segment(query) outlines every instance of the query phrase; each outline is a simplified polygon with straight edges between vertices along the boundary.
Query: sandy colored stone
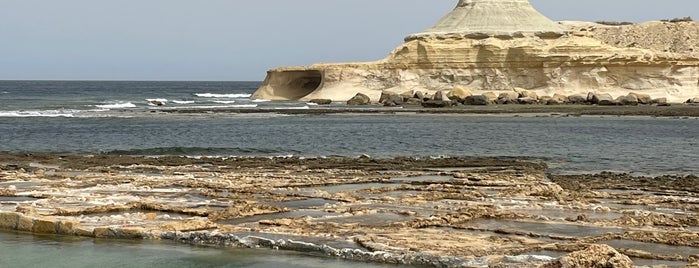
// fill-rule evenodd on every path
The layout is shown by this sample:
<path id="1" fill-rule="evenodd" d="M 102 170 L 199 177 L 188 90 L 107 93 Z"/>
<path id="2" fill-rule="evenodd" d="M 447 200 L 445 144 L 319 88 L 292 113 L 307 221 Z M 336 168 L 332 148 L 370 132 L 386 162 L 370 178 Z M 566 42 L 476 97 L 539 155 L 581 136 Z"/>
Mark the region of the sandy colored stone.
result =
<path id="1" fill-rule="evenodd" d="M 678 27 L 646 27 L 630 33 L 622 29 L 614 33 L 621 36 L 642 33 L 638 39 L 648 36 L 669 36 L 685 27 L 690 39 L 671 38 L 687 49 L 666 49 L 660 46 L 619 46 L 604 38 L 596 39 L 597 35 L 580 35 L 553 22 L 534 10 L 527 0 L 504 1 L 488 0 L 461 0 L 455 9 L 432 28 L 407 37 L 404 43 L 393 51 L 384 59 L 373 62 L 322 64 L 298 67 L 283 67 L 270 70 L 266 79 L 253 97 L 259 99 L 307 101 L 318 98 L 345 101 L 362 92 L 374 102 L 379 99 L 382 91 L 394 88 L 409 88 L 429 92 L 451 89 L 458 85 L 477 91 L 505 92 L 517 88 L 525 89 L 539 96 L 558 94 L 569 95 L 584 94 L 590 91 L 622 96 L 635 92 L 678 103 L 699 95 L 699 54 L 687 52 L 698 47 L 691 31 L 698 32 L 699 22 L 684 22 Z"/>
<path id="2" fill-rule="evenodd" d="M 488 36 L 501 35 L 510 36 L 525 33 L 553 33 L 562 34 L 565 32 L 564 28 L 549 19 L 534 9 L 528 0 L 510 0 L 506 1 L 498 0 L 460 0 L 454 9 L 433 26 L 422 32 L 412 35 L 413 38 L 422 37 L 427 37 L 446 36 L 451 34 L 468 35 L 483 35 Z"/>
<path id="3" fill-rule="evenodd" d="M 73 234 L 77 236 L 90 237 L 95 237 L 94 230 L 86 229 L 88 228 L 78 227 L 74 227 L 73 229 L 74 233 Z"/>
<path id="4" fill-rule="evenodd" d="M 690 21 L 684 22 L 675 22 L 651 21 L 637 24 L 619 25 L 605 25 L 592 22 L 564 21 L 559 23 L 564 27 L 573 32 L 585 32 L 587 36 L 600 40 L 609 45 L 623 48 L 632 47 L 641 48 L 659 51 L 699 56 L 699 23 Z"/>
<path id="5" fill-rule="evenodd" d="M 584 250 L 574 252 L 562 258 L 558 261 L 562 268 L 629 268 L 634 267 L 634 264 L 629 257 L 620 253 L 613 248 L 607 245 L 595 244 Z"/>
<path id="6" fill-rule="evenodd" d="M 17 226 L 19 219 L 19 214 L 11 212 L 0 212 L 0 229 L 13 230 L 17 228 Z"/>
<path id="7" fill-rule="evenodd" d="M 31 232 L 33 231 L 34 219 L 26 216 L 20 216 L 17 228 L 18 231 Z"/>
<path id="8" fill-rule="evenodd" d="M 116 232 L 111 228 L 113 227 L 98 227 L 94 229 L 93 233 L 95 238 L 116 238 Z"/>
<path id="9" fill-rule="evenodd" d="M 47 219 L 35 219 L 32 231 L 35 233 L 44 234 L 56 234 L 57 232 L 57 222 L 53 220 Z"/>
<path id="10" fill-rule="evenodd" d="M 193 231 L 207 229 L 213 227 L 211 223 L 207 221 L 201 220 L 187 220 L 180 222 L 174 222 L 168 223 L 161 225 L 158 229 L 162 231 L 180 231 L 178 232 L 187 231 Z"/>
<path id="11" fill-rule="evenodd" d="M 145 230 L 144 228 L 136 227 L 128 227 L 124 228 L 120 228 L 115 230 L 115 234 L 116 238 L 123 239 L 139 239 L 143 237 L 144 237 Z"/>
<path id="12" fill-rule="evenodd" d="M 454 98 L 458 100 L 463 101 L 464 99 L 473 95 L 472 91 L 467 88 L 466 87 L 457 85 L 450 91 L 449 91 L 447 95 L 451 98 Z"/>
<path id="13" fill-rule="evenodd" d="M 75 221 L 67 221 L 63 220 L 65 221 L 59 221 L 58 224 L 58 233 L 60 234 L 67 235 L 71 235 L 75 233 L 75 228 L 79 226 L 79 222 Z"/>
<path id="14" fill-rule="evenodd" d="M 386 252 L 405 262 L 414 261 L 406 256 L 434 259 L 455 258 L 466 260 L 477 259 L 478 263 L 455 261 L 432 267 L 535 267 L 544 260 L 525 255 L 540 251 L 574 252 L 586 248 L 589 244 L 617 239 L 663 245 L 699 247 L 699 235 L 686 227 L 699 227 L 696 215 L 692 213 L 663 213 L 663 210 L 697 211 L 696 194 L 685 189 L 697 189 L 699 181 L 695 176 L 668 176 L 648 178 L 612 173 L 577 175 L 546 174 L 546 166 L 541 163 L 521 160 L 455 158 L 407 158 L 383 159 L 366 157 L 356 158 L 267 158 L 205 159 L 207 165 L 202 165 L 202 160 L 177 157 L 152 158 L 121 156 L 14 156 L 0 155 L 0 159 L 19 164 L 56 161 L 63 164 L 57 172 L 83 171 L 81 176 L 69 185 L 56 183 L 43 173 L 22 174 L 21 180 L 42 184 L 35 193 L 46 198 L 26 205 L 40 214 L 49 211 L 59 215 L 43 217 L 58 222 L 58 232 L 88 237 L 142 239 L 175 239 L 182 242 L 219 246 L 241 245 L 296 250 L 329 249 L 322 254 L 337 252 L 330 247 L 341 247 L 352 241 L 359 244 L 361 253 Z M 646 253 L 632 249 L 622 249 L 624 255 L 659 260 L 668 260 L 668 256 Z M 579 256 L 570 263 L 583 267 L 597 252 Z M 572 235 L 527 227 L 540 224 L 552 226 L 551 230 L 572 230 Z M 595 234 L 583 234 L 596 228 L 619 228 Z M 338 192 L 318 187 L 346 187 L 346 191 Z M 618 205 L 647 206 L 633 211 Z M 30 217 L 30 230 L 39 228 Z M 350 254 L 338 257 L 355 260 Z M 106 173 L 111 169 L 118 169 L 117 174 Z M 625 192 L 631 188 L 644 190 Z M 380 258 L 363 260 L 386 261 Z"/>
<path id="15" fill-rule="evenodd" d="M 157 218 L 157 214 L 155 213 L 146 213 L 146 219 L 151 220 L 155 220 Z"/>

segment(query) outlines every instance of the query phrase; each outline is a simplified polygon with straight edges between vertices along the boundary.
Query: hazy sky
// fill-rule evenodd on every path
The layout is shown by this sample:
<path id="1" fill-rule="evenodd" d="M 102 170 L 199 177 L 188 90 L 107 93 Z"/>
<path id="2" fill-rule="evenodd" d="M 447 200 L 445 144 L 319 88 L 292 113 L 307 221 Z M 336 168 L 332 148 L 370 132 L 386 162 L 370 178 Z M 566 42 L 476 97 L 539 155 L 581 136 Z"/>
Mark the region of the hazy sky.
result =
<path id="1" fill-rule="evenodd" d="M 456 0 L 223 0 L 0 0 L 0 79 L 141 80 L 262 80 L 269 68 L 287 65 L 305 65 L 316 62 L 363 61 L 382 58 L 400 43 L 406 35 L 426 29 L 454 7 Z M 699 20 L 699 0 L 530 0 L 537 9 L 554 20 L 588 20 L 641 21 L 690 16 Z"/>

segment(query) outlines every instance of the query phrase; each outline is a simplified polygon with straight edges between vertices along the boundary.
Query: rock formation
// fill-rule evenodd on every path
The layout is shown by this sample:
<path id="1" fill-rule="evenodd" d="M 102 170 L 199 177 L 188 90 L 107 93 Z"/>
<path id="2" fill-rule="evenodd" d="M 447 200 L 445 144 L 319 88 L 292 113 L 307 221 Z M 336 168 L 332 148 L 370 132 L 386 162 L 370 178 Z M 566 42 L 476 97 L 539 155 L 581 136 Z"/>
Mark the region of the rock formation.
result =
<path id="1" fill-rule="evenodd" d="M 634 264 L 630 258 L 620 253 L 613 248 L 607 245 L 596 244 L 591 246 L 584 250 L 574 252 L 558 260 L 559 265 L 551 265 L 550 267 L 572 268 L 595 267 L 624 268 L 629 268 L 634 267 Z"/>
<path id="2" fill-rule="evenodd" d="M 382 92 L 387 91 L 399 94 L 418 91 L 433 94 L 440 90 L 449 92 L 456 87 L 465 87 L 479 95 L 487 91 L 499 94 L 516 90 L 527 89 L 541 96 L 551 96 L 556 93 L 567 95 L 585 95 L 589 92 L 610 94 L 614 97 L 625 96 L 632 92 L 650 95 L 654 98 L 665 98 L 673 102 L 683 102 L 699 95 L 699 58 L 691 45 L 676 44 L 667 49 L 642 42 L 641 38 L 618 37 L 631 31 L 620 30 L 592 31 L 590 24 L 553 22 L 535 10 L 527 0 L 460 0 L 456 8 L 430 29 L 406 37 L 405 42 L 381 61 L 360 63 L 317 64 L 303 67 L 284 67 L 270 70 L 263 84 L 253 97 L 262 99 L 293 100 L 329 99 L 344 102 L 359 93 L 369 96 L 373 102 L 378 101 Z M 678 27 L 657 27 L 643 26 L 654 31 L 676 31 Z M 682 22 L 685 29 L 699 29 L 699 22 Z M 639 40 L 615 42 L 610 36 L 615 36 L 619 40 Z M 683 42 L 694 40 L 690 33 Z M 673 36 L 666 33 L 658 33 L 659 36 Z M 605 26 L 600 28 L 630 26 Z M 677 38 L 674 43 L 683 43 Z"/>

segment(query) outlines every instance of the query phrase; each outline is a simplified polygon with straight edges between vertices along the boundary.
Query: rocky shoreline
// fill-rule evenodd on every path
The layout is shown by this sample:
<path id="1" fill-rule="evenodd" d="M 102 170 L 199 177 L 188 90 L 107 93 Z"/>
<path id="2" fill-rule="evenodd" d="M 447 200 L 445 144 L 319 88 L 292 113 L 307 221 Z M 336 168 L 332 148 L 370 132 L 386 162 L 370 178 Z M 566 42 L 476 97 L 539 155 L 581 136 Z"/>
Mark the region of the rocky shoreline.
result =
<path id="1" fill-rule="evenodd" d="M 446 108 L 425 108 L 415 105 L 408 105 L 392 107 L 386 107 L 379 105 L 345 106 L 313 106 L 308 109 L 282 108 L 239 108 L 227 109 L 223 108 L 211 109 L 160 109 L 156 112 L 174 114 L 284 114 L 296 115 L 311 114 L 399 114 L 403 113 L 412 114 L 444 114 L 467 115 L 516 115 L 553 116 L 643 116 L 666 117 L 699 117 L 699 105 L 693 104 L 674 104 L 670 106 L 608 106 L 586 105 L 516 105 L 507 105 L 469 106 L 454 106 Z"/>
<path id="2" fill-rule="evenodd" d="M 35 233 L 85 236 L 100 239 L 167 239 L 189 244 L 222 247 L 270 248 L 361 261 L 446 267 L 585 267 L 598 264 L 613 267 L 664 265 L 676 267 L 699 264 L 699 179 L 695 176 L 663 176 L 652 178 L 610 173 L 579 175 L 546 174 L 546 164 L 530 160 L 487 158 L 396 158 L 392 159 L 352 158 L 204 158 L 58 155 L 6 155 L 0 155 L 0 228 Z"/>

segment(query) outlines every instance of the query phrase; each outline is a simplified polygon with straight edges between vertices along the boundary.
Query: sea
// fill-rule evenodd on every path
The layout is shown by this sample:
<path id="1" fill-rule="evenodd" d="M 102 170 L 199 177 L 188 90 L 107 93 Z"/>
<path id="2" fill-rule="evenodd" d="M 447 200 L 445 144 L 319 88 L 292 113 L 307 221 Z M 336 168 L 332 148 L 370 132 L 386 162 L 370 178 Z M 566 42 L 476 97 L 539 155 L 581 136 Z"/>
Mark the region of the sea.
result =
<path id="1" fill-rule="evenodd" d="M 401 112 L 401 107 L 349 107 L 339 103 L 322 109 L 337 109 L 337 113 L 312 113 L 320 106 L 302 102 L 282 102 L 250 99 L 261 82 L 55 81 L 0 81 L 0 153 L 48 153 L 98 155 L 137 155 L 149 156 L 178 155 L 190 157 L 331 157 L 335 156 L 354 157 L 365 155 L 377 158 L 403 157 L 489 157 L 523 159 L 546 162 L 553 174 L 577 174 L 607 171 L 649 176 L 670 174 L 677 175 L 699 175 L 699 122 L 698 118 L 623 116 L 558 116 L 515 114 L 472 115 L 456 114 L 430 114 Z M 112 259 L 116 262 L 130 262 L 126 266 L 154 266 L 161 259 L 130 259 L 131 251 L 153 251 L 165 258 L 174 257 L 183 265 L 170 267 L 187 267 L 188 262 L 213 255 L 227 265 L 214 262 L 199 267 L 275 267 L 289 263 L 298 263 L 297 267 L 345 267 L 353 264 L 337 261 L 329 264 L 314 257 L 254 251 L 234 251 L 219 256 L 222 252 L 188 247 L 175 247 L 156 244 L 98 245 L 93 241 L 67 241 L 63 238 L 34 238 L 0 232 L 0 267 L 17 267 L 30 265 L 36 262 L 32 257 L 22 261 L 18 256 L 37 254 L 51 254 L 52 264 L 67 262 L 66 267 L 92 267 L 90 263 L 75 257 L 85 252 L 96 258 Z M 311 112 L 288 114 L 273 112 L 277 110 L 307 110 Z M 66 254 L 58 253 L 54 248 L 66 248 Z M 376 113 L 366 113 L 361 109 L 373 109 Z"/>

